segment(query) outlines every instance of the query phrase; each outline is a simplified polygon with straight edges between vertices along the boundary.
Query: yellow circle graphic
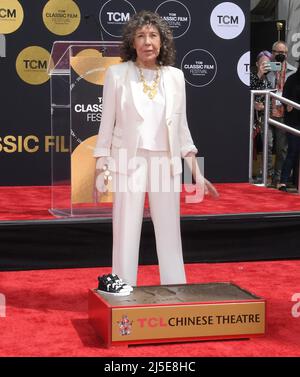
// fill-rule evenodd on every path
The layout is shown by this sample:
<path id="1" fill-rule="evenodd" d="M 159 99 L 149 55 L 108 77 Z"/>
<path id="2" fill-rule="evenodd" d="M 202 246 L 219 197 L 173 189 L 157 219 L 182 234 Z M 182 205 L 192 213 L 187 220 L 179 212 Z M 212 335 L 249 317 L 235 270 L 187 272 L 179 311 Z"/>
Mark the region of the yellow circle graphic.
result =
<path id="1" fill-rule="evenodd" d="M 73 204 L 84 203 L 94 203 L 95 187 L 95 182 L 96 160 L 93 156 L 93 153 L 97 138 L 97 134 L 96 136 L 89 137 L 76 147 L 71 156 L 71 170 L 72 202 Z M 113 202 L 112 184 L 109 184 L 109 191 L 104 195 L 99 196 L 99 192 L 97 195 L 97 202 Z"/>
<path id="2" fill-rule="evenodd" d="M 103 57 L 101 52 L 92 48 L 88 48 L 90 49 L 85 49 L 79 52 L 75 57 L 71 57 L 71 65 L 75 72 L 82 78 L 91 83 L 98 85 L 103 85 L 105 73 L 107 68 L 111 65 L 120 63 L 121 60 L 120 57 Z"/>
<path id="3" fill-rule="evenodd" d="M 0 34 L 7 34 L 12 33 L 20 27 L 22 23 L 24 18 L 24 14 L 23 9 L 19 1 L 15 0 L 0 0 Z"/>
<path id="4" fill-rule="evenodd" d="M 75 2 L 71 0 L 51 0 L 46 3 L 42 13 L 44 23 L 48 30 L 57 35 L 68 35 L 75 31 L 78 27 L 80 23 L 81 16 L 79 8 Z"/>
<path id="5" fill-rule="evenodd" d="M 29 84 L 35 85 L 39 85 L 45 83 L 49 78 L 47 71 L 48 66 L 50 57 L 50 53 L 45 49 L 41 47 L 37 46 L 31 46 L 22 50 L 19 54 L 16 60 L 16 70 L 20 78 L 24 81 Z M 50 62 L 51 65 L 54 64 Z"/>

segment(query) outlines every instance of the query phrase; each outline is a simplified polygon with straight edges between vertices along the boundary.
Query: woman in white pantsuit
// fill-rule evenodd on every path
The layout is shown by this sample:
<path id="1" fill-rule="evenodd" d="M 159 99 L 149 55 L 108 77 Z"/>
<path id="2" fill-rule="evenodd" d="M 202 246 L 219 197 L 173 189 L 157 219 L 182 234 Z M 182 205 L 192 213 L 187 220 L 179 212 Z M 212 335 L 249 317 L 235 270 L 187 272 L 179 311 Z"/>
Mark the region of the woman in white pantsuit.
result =
<path id="1" fill-rule="evenodd" d="M 112 270 L 128 284 L 136 285 L 137 279 L 138 259 L 145 195 L 148 191 L 151 217 L 154 225 L 157 251 L 159 263 L 161 284 L 178 284 L 186 282 L 182 252 L 180 228 L 180 180 L 182 169 L 181 158 L 190 157 L 195 161 L 196 148 L 191 137 L 186 118 L 185 80 L 182 71 L 170 65 L 174 64 L 175 52 L 172 35 L 167 23 L 156 14 L 148 11 L 143 11 L 134 15 L 125 26 L 121 51 L 123 63 L 109 67 L 106 73 L 104 86 L 102 118 L 94 154 L 97 159 L 96 166 L 96 175 L 103 173 L 103 167 L 112 174 L 114 187 L 113 222 L 113 263 Z M 213 186 L 205 179 L 205 190 L 213 192 Z"/>

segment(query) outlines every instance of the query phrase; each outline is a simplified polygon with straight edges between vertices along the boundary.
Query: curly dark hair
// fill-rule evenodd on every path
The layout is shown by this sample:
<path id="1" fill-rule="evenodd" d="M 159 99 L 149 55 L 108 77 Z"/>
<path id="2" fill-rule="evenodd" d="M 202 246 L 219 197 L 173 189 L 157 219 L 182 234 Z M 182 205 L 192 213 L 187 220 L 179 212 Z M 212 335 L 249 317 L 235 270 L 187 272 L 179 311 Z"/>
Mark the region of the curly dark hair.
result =
<path id="1" fill-rule="evenodd" d="M 175 56 L 176 52 L 173 38 L 173 34 L 167 22 L 159 16 L 159 14 L 149 11 L 144 10 L 137 13 L 131 17 L 129 21 L 125 25 L 123 29 L 122 37 L 121 54 L 121 58 L 123 62 L 130 61 L 128 60 L 136 61 L 137 56 L 136 51 L 133 46 L 134 37 L 137 29 L 141 28 L 146 25 L 151 25 L 155 26 L 158 30 L 160 35 L 161 43 L 160 53 L 157 58 L 157 63 L 164 66 L 169 65 L 175 65 Z"/>

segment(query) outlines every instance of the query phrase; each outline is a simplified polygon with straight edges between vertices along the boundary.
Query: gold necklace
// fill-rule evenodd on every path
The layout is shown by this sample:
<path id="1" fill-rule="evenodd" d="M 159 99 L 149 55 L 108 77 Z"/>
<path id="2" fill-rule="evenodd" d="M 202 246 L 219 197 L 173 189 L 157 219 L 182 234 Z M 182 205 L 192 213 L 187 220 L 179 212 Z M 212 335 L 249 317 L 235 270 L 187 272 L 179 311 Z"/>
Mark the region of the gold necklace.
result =
<path id="1" fill-rule="evenodd" d="M 156 96 L 157 92 L 157 88 L 159 83 L 160 77 L 160 69 L 158 68 L 156 68 L 156 74 L 155 78 L 153 82 L 150 86 L 147 84 L 142 71 L 141 67 L 138 67 L 140 75 L 140 81 L 142 82 L 143 86 L 143 92 L 148 95 L 148 96 L 151 100 Z"/>

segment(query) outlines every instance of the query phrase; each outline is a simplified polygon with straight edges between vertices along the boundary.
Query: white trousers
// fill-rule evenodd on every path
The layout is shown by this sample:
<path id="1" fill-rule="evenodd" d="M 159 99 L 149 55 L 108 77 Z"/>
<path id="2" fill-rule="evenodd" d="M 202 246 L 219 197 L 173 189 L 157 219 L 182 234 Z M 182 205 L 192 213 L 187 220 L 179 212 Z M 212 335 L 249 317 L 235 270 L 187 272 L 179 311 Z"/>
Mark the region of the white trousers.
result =
<path id="1" fill-rule="evenodd" d="M 137 282 L 138 263 L 141 232 L 144 211 L 145 193 L 148 192 L 150 211 L 151 217 L 154 227 L 160 275 L 160 284 L 181 284 L 186 282 L 183 258 L 180 225 L 180 198 L 181 174 L 173 176 L 170 173 L 170 163 L 167 152 L 158 152 L 139 149 L 137 155 L 140 160 L 137 168 L 129 175 L 115 173 L 113 177 L 115 184 L 113 211 L 113 263 L 112 270 L 126 282 L 134 286 Z M 169 168 L 165 171 L 156 165 L 162 161 L 166 162 Z"/>

